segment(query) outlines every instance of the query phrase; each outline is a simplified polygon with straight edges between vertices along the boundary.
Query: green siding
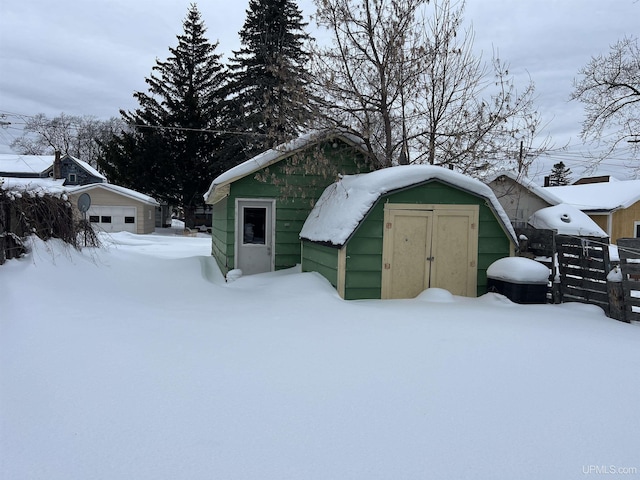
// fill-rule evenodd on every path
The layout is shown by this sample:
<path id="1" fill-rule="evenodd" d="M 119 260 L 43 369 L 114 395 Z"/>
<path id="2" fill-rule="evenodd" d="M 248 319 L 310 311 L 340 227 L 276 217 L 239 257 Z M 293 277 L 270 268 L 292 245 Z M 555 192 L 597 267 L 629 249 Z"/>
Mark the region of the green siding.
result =
<path id="1" fill-rule="evenodd" d="M 228 250 L 229 237 L 233 238 L 233 222 L 229 222 L 227 216 L 227 199 L 224 199 L 212 206 L 212 254 L 224 276 L 228 272 L 229 258 L 227 254 Z M 230 256 L 233 257 L 233 249 Z"/>
<path id="2" fill-rule="evenodd" d="M 354 271 L 369 272 L 375 272 L 379 271 L 382 257 L 380 254 L 362 254 L 360 251 L 358 255 L 354 255 L 347 259 L 347 265 L 349 269 Z"/>
<path id="3" fill-rule="evenodd" d="M 381 298 L 383 228 L 385 203 L 463 205 L 479 205 L 477 295 L 486 294 L 486 270 L 492 262 L 510 255 L 510 240 L 492 211 L 486 203 L 485 199 L 437 181 L 433 181 L 422 185 L 409 188 L 380 198 L 363 221 L 347 244 L 347 256 L 345 286 L 345 299 Z"/>
<path id="4" fill-rule="evenodd" d="M 319 170 L 317 158 L 318 146 L 313 144 L 308 150 L 286 158 L 264 169 L 233 182 L 230 186 L 230 193 L 225 202 L 226 224 L 221 220 L 213 225 L 214 246 L 212 252 L 224 273 L 234 268 L 235 228 L 235 209 L 236 199 L 276 199 L 275 226 L 275 270 L 284 269 L 301 263 L 301 252 L 299 234 L 306 219 L 315 203 L 326 187 L 336 180 L 334 172 L 327 176 L 313 172 Z M 329 161 L 335 171 L 342 174 L 353 174 L 370 171 L 363 154 L 340 140 L 332 140 L 319 146 L 323 154 Z"/>
<path id="5" fill-rule="evenodd" d="M 302 249 L 302 261 L 303 271 L 314 271 L 319 273 L 325 277 L 333 286 L 337 288 L 338 259 L 339 249 L 304 241 Z"/>

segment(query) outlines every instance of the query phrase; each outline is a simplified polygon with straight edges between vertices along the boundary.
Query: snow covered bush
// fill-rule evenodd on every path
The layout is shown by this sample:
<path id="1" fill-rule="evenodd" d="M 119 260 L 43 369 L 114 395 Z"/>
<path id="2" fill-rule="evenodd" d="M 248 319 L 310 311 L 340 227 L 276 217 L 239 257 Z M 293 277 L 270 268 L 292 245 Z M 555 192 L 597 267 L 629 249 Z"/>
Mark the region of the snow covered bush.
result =
<path id="1" fill-rule="evenodd" d="M 98 246 L 98 240 L 89 223 L 76 220 L 71 204 L 65 194 L 57 194 L 41 189 L 7 189 L 0 187 L 0 265 L 8 259 L 21 257 L 27 250 L 24 240 L 30 235 L 35 235 L 45 241 L 51 238 L 58 238 L 76 248 L 85 245 Z"/>

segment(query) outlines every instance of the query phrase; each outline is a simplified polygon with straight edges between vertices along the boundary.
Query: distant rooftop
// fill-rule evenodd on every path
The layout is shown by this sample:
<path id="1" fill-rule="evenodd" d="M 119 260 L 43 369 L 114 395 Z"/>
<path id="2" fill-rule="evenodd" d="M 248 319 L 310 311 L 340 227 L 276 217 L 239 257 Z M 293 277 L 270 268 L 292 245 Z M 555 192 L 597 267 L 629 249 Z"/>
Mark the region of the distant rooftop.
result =
<path id="1" fill-rule="evenodd" d="M 626 181 L 619 181 L 577 184 L 566 186 L 544 187 L 544 190 L 560 198 L 563 203 L 569 204 L 583 211 L 610 211 L 622 208 L 627 208 L 640 200 L 640 180 L 628 180 Z"/>

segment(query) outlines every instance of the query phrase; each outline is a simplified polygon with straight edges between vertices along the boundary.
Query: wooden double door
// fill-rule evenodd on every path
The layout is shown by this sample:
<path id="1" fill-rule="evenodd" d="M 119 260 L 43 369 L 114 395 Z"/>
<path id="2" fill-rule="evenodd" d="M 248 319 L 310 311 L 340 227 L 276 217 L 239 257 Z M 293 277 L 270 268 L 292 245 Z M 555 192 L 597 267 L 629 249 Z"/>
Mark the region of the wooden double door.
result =
<path id="1" fill-rule="evenodd" d="M 433 205 L 385 204 L 384 216 L 382 283 L 382 298 L 413 298 L 427 288 L 443 288 L 455 295 L 476 297 L 477 293 L 478 215 L 480 208 L 476 205 Z"/>

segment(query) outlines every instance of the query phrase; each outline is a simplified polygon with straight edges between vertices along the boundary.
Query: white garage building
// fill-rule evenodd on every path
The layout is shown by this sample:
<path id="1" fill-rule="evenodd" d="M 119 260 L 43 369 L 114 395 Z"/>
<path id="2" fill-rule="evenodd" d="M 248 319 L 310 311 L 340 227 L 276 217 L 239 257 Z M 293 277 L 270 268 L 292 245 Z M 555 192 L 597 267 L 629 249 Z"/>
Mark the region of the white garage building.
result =
<path id="1" fill-rule="evenodd" d="M 87 213 L 87 219 L 92 223 L 96 230 L 110 233 L 124 231 L 139 234 L 152 233 L 155 229 L 155 216 L 156 210 L 160 205 L 154 198 L 133 190 L 107 183 L 96 183 L 68 189 L 70 199 L 75 207 L 81 194 L 86 193 L 91 197 L 91 205 Z"/>

